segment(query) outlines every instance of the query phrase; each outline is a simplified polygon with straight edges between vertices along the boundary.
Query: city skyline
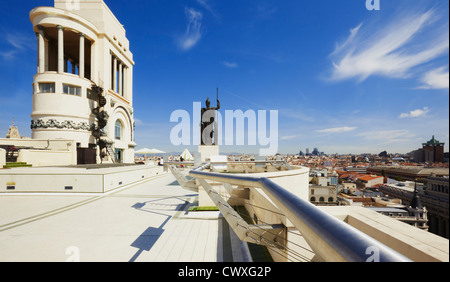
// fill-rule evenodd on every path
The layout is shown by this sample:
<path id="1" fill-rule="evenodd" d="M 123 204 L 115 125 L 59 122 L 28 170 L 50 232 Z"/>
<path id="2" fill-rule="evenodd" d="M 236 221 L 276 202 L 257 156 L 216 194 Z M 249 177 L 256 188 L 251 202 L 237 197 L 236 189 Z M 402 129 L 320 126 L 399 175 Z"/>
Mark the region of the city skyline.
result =
<path id="1" fill-rule="evenodd" d="M 438 140 L 445 143 L 445 152 L 449 150 L 448 30 L 449 26 L 448 1 L 395 1 L 381 1 L 381 10 L 367 11 L 364 1 L 349 1 L 344 4 L 333 1 L 285 1 L 281 4 L 273 1 L 220 1 L 206 0 L 172 1 L 168 4 L 155 1 L 109 1 L 105 2 L 125 27 L 136 64 L 134 71 L 134 106 L 137 148 L 153 147 L 167 151 L 183 151 L 186 147 L 193 151 L 195 147 L 183 146 L 177 147 L 170 144 L 170 132 L 175 125 L 169 121 L 171 113 L 179 109 L 191 112 L 193 102 L 204 102 L 208 96 L 214 105 L 217 87 L 223 110 L 277 110 L 279 118 L 279 153 L 297 153 L 301 150 L 317 148 L 327 154 L 366 153 L 406 153 L 417 149 L 434 135 Z M 29 11 L 36 6 L 53 6 L 53 0 L 32 1 L 20 0 L 1 11 L 0 25 L 6 40 L 0 42 L 0 62 L 4 66 L 0 71 L 3 87 L 0 93 L 0 135 L 5 136 L 13 118 L 22 135 L 30 137 L 31 85 L 36 68 L 36 38 L 29 20 Z M 221 146 L 221 152 L 239 152 L 256 153 L 260 146 Z"/>

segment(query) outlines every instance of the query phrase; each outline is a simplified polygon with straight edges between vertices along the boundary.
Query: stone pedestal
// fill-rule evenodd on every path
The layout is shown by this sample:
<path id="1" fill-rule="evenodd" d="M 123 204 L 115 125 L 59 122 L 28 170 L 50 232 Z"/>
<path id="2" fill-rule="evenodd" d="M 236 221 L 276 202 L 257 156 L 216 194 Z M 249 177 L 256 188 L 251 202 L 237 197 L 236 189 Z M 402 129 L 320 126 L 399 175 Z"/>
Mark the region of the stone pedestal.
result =
<path id="1" fill-rule="evenodd" d="M 210 161 L 212 156 L 219 156 L 219 146 L 213 145 L 201 145 L 199 146 L 198 147 L 198 151 L 200 155 L 201 162 L 208 162 Z"/>

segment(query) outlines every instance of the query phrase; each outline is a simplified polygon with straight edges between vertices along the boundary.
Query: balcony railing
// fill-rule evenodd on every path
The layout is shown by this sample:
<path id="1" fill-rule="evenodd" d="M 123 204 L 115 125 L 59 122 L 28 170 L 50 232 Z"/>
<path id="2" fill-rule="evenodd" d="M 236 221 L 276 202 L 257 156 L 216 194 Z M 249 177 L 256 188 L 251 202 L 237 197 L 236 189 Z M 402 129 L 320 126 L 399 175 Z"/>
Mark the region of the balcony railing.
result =
<path id="1" fill-rule="evenodd" d="M 223 183 L 229 187 L 232 185 L 239 185 L 240 187 L 257 188 L 261 188 L 268 197 L 273 201 L 280 211 L 287 217 L 303 236 L 316 255 L 323 260 L 329 262 L 364 262 L 368 261 L 383 262 L 409 262 L 411 260 L 401 254 L 346 223 L 327 213 L 310 203 L 300 198 L 277 184 L 266 178 L 261 178 L 223 173 L 207 172 L 203 171 L 210 165 L 204 165 L 200 167 L 190 171 L 189 175 L 206 184 L 206 180 Z"/>

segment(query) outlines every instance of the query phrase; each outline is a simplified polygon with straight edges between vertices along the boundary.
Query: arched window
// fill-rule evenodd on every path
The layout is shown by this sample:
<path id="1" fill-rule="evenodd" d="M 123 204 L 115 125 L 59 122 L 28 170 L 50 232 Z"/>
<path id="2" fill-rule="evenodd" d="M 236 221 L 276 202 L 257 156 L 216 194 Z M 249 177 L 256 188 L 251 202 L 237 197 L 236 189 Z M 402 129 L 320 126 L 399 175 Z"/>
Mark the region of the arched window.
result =
<path id="1" fill-rule="evenodd" d="M 119 120 L 118 119 L 115 123 L 115 139 L 117 140 L 121 140 L 122 138 L 123 125 L 121 121 Z"/>
<path id="2" fill-rule="evenodd" d="M 333 197 L 329 197 L 328 200 L 328 202 L 333 202 L 334 201 Z"/>
<path id="3" fill-rule="evenodd" d="M 315 202 L 316 201 L 315 197 L 311 197 L 310 202 Z"/>
<path id="4" fill-rule="evenodd" d="M 325 202 L 324 197 L 320 197 L 319 200 L 319 202 L 324 202 L 324 200 Z"/>

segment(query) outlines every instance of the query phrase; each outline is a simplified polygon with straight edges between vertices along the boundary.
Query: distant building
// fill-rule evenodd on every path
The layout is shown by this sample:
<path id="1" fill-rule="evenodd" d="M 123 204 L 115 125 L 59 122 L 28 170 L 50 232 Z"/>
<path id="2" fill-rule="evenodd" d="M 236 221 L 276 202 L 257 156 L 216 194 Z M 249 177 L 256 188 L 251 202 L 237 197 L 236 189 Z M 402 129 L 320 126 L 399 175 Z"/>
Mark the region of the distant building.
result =
<path id="1" fill-rule="evenodd" d="M 312 183 L 317 185 L 320 186 L 329 186 L 336 185 L 338 184 L 338 180 L 337 176 L 330 175 L 330 176 L 323 177 L 323 176 L 314 177 L 312 181 Z"/>
<path id="2" fill-rule="evenodd" d="M 388 157 L 388 155 L 387 151 L 384 151 L 378 154 L 380 155 L 377 156 L 382 157 Z"/>
<path id="3" fill-rule="evenodd" d="M 427 178 L 427 187 L 425 192 L 427 196 L 424 200 L 424 205 L 426 205 L 429 211 L 429 218 L 430 232 L 437 234 L 444 237 L 449 238 L 449 177 L 438 177 L 433 175 Z"/>
<path id="4" fill-rule="evenodd" d="M 9 128 L 7 135 L 6 133 L 6 138 L 9 139 L 21 139 L 21 137 L 19 133 L 18 128 L 19 127 L 15 126 L 14 119 L 12 124 Z"/>
<path id="5" fill-rule="evenodd" d="M 423 145 L 424 155 L 424 161 L 427 162 L 443 162 L 444 160 L 444 147 L 445 143 L 440 142 L 436 140 L 434 136 L 432 136 L 432 139 L 427 142 L 422 144 Z"/>
<path id="6" fill-rule="evenodd" d="M 440 163 L 444 162 L 444 147 L 445 143 L 437 141 L 433 135 L 432 139 L 425 143 L 422 143 L 422 148 L 414 151 L 411 154 L 411 158 L 412 158 L 414 162 L 418 163 L 429 162 L 435 162 Z"/>
<path id="7" fill-rule="evenodd" d="M 428 212 L 426 207 L 422 205 L 419 195 L 418 190 L 414 189 L 413 195 L 409 205 L 404 207 L 368 207 L 370 209 L 380 213 L 411 225 L 426 231 L 428 230 L 428 219 L 427 214 Z"/>
<path id="8" fill-rule="evenodd" d="M 349 166 L 345 168 L 345 171 L 350 172 L 352 172 L 364 174 L 367 172 L 367 168 L 365 167 L 351 167 Z"/>
<path id="9" fill-rule="evenodd" d="M 357 190 L 357 188 L 356 183 L 342 183 L 343 191 L 344 193 L 351 194 L 355 193 Z"/>
<path id="10" fill-rule="evenodd" d="M 328 186 L 310 185 L 309 188 L 309 198 L 311 203 L 317 205 L 337 205 L 337 187 L 335 186 Z"/>
<path id="11" fill-rule="evenodd" d="M 384 182 L 384 177 L 380 176 L 366 175 L 365 175 L 358 177 L 358 178 L 356 182 L 359 187 L 365 188 L 372 187 L 376 185 L 383 184 Z"/>
<path id="12" fill-rule="evenodd" d="M 427 182 L 427 188 L 423 190 L 417 189 L 407 182 L 406 185 L 390 184 L 380 185 L 379 189 L 386 195 L 401 199 L 405 204 L 413 206 L 412 201 L 414 194 L 417 192 L 420 197 L 421 203 L 427 210 L 427 214 L 429 229 L 427 231 L 449 239 L 449 177 L 440 177 L 432 175 L 423 180 Z"/>
<path id="13" fill-rule="evenodd" d="M 403 181 L 409 180 L 410 181 L 414 181 L 417 179 L 425 179 L 433 174 L 437 176 L 449 176 L 449 168 L 426 168 L 422 166 L 375 166 L 367 168 L 367 173 L 373 174 L 382 175 L 389 178 L 396 179 Z"/>

